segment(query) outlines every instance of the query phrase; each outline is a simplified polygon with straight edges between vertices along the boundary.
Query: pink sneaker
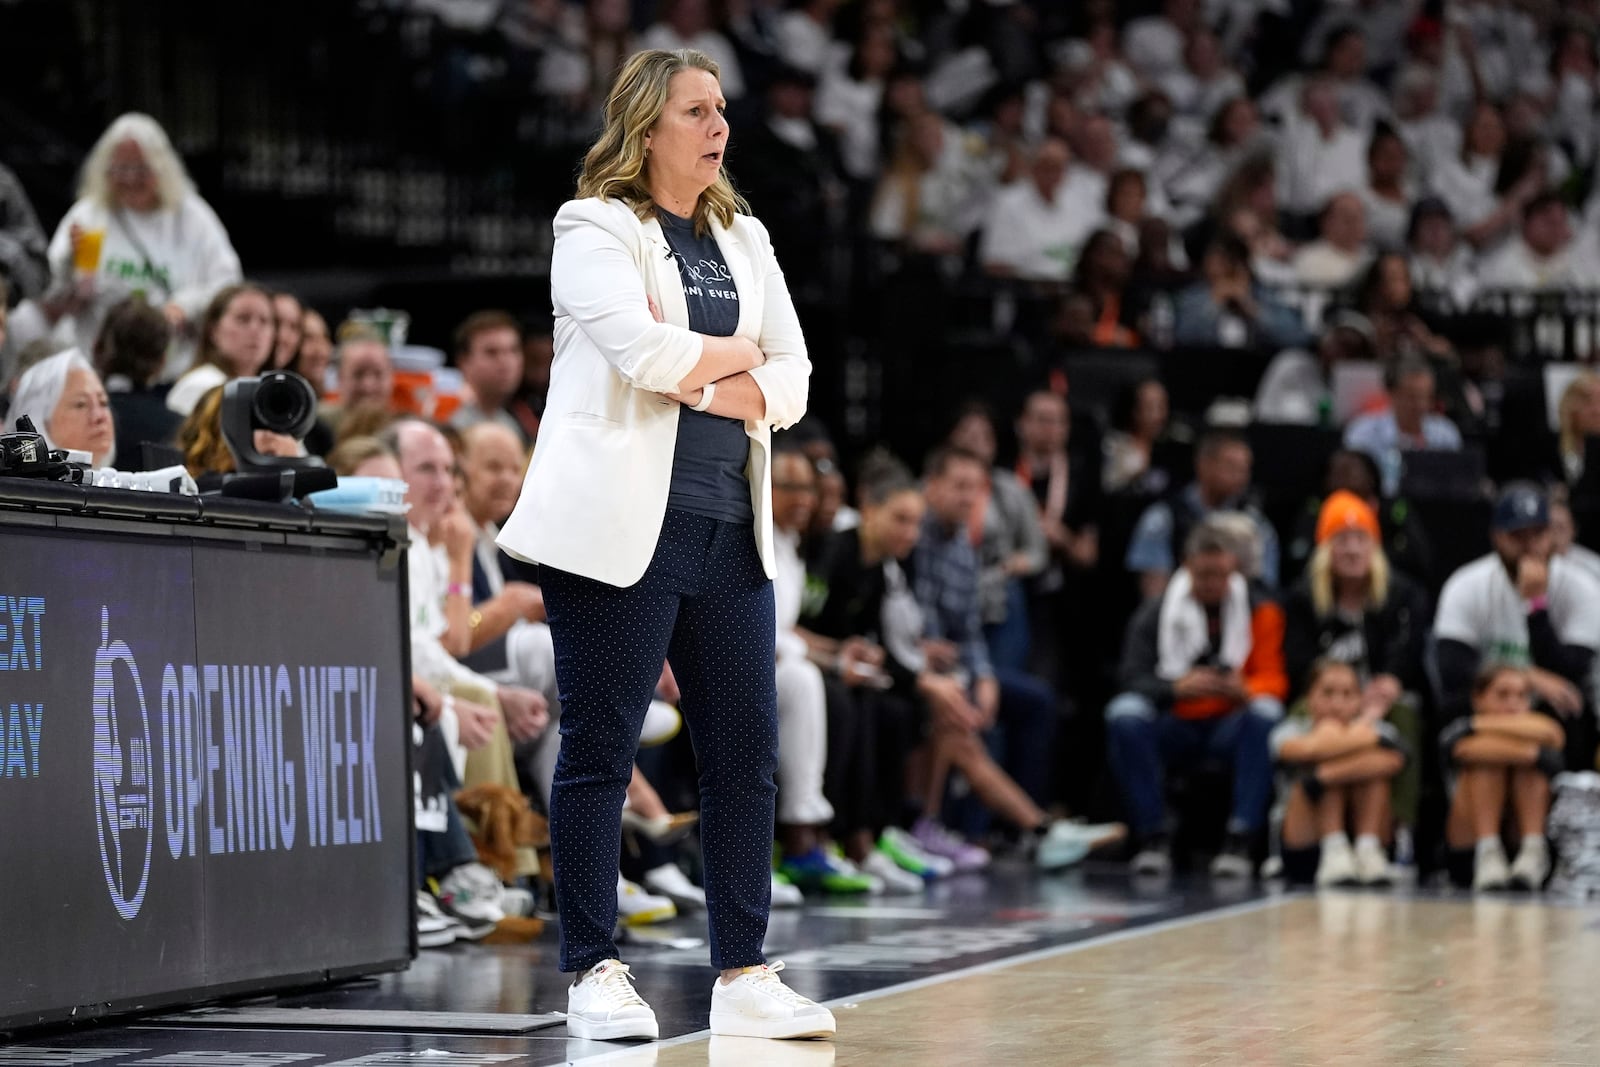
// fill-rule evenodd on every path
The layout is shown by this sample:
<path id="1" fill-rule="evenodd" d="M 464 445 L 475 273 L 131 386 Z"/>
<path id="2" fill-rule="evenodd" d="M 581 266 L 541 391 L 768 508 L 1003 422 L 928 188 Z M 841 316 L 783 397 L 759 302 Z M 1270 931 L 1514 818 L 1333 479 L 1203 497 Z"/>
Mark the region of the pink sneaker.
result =
<path id="1" fill-rule="evenodd" d="M 950 860 L 958 872 L 983 870 L 990 864 L 990 855 L 985 849 L 967 842 L 934 820 L 925 817 L 918 820 L 912 828 L 912 835 L 920 846 L 927 852 Z"/>

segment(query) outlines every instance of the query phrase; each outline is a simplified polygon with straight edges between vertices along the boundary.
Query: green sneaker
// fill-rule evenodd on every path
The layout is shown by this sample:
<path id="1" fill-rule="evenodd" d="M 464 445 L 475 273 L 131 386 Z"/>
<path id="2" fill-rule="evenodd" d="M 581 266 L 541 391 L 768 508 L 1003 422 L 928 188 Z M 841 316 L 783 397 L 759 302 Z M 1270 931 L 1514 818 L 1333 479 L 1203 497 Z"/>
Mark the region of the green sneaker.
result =
<path id="1" fill-rule="evenodd" d="M 817 848 L 798 856 L 786 857 L 779 870 L 804 891 L 834 894 L 857 894 L 871 892 L 876 880 L 863 874 L 833 846 L 826 850 Z"/>
<path id="2" fill-rule="evenodd" d="M 884 830 L 879 839 L 878 848 L 895 862 L 900 868 L 927 880 L 948 876 L 954 871 L 954 864 L 948 859 L 931 855 L 924 851 L 910 833 L 897 827 L 889 827 Z"/>

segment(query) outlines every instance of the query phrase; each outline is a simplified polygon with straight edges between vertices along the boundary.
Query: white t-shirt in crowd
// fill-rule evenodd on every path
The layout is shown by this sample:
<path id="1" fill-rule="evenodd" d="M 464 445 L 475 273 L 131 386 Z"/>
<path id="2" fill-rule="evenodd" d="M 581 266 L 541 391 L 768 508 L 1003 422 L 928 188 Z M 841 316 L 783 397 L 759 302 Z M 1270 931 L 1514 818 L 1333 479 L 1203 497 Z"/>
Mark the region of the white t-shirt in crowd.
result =
<path id="1" fill-rule="evenodd" d="M 1385 252 L 1404 252 L 1414 198 L 1407 191 L 1399 201 L 1379 195 L 1368 185 L 1359 191 L 1367 213 L 1367 228 L 1368 238 L 1375 248 Z"/>
<path id="2" fill-rule="evenodd" d="M 57 284 L 72 279 L 74 267 L 70 230 L 75 226 L 105 233 L 95 277 L 96 293 L 90 307 L 74 316 L 74 341 L 83 351 L 90 351 L 106 311 L 133 293 L 142 291 L 151 305 L 178 304 L 190 322 L 197 322 L 217 290 L 242 278 L 241 263 L 220 220 L 200 195 L 189 192 L 175 208 L 144 212 L 111 210 L 97 201 L 80 200 L 66 213 L 50 242 L 48 256 Z"/>
<path id="3" fill-rule="evenodd" d="M 1462 567 L 1446 582 L 1440 597 L 1434 628 L 1435 638 L 1459 641 L 1476 649 L 1485 663 L 1503 662 L 1519 666 L 1530 666 L 1531 656 L 1526 607 L 1499 555 L 1492 553 Z M 1562 644 L 1600 650 L 1600 582 L 1559 556 L 1550 561 L 1548 612 L 1555 631 Z"/>
<path id="4" fill-rule="evenodd" d="M 776 28 L 776 41 L 780 57 L 791 66 L 819 76 L 835 57 L 833 41 L 830 32 L 801 10 L 792 10 L 780 16 Z"/>
<path id="5" fill-rule="evenodd" d="M 670 51 L 689 49 L 704 53 L 716 62 L 721 71 L 720 82 L 724 97 L 729 100 L 737 99 L 745 94 L 745 83 L 736 51 L 725 35 L 713 30 L 705 30 L 689 38 L 682 37 L 666 22 L 658 22 L 647 29 L 641 36 L 639 45 L 641 49 L 658 49 Z"/>
<path id="6" fill-rule="evenodd" d="M 1340 125 L 1326 138 L 1316 124 L 1296 114 L 1287 124 L 1280 145 L 1278 183 L 1280 206 L 1291 213 L 1308 214 L 1320 211 L 1329 198 L 1338 192 L 1359 190 L 1367 184 L 1366 150 L 1368 137 L 1349 125 Z"/>
<path id="7" fill-rule="evenodd" d="M 1540 257 L 1519 235 L 1509 239 L 1497 250 L 1483 259 L 1479 265 L 1478 282 L 1488 289 L 1508 289 L 1538 291 L 1563 288 L 1585 280 L 1578 264 L 1574 246 L 1570 244 L 1548 257 Z"/>
<path id="8" fill-rule="evenodd" d="M 777 629 L 777 655 L 780 660 L 803 660 L 807 658 L 808 648 L 804 640 L 795 631 L 801 613 L 806 581 L 806 566 L 799 553 L 799 534 L 779 529 L 774 529 L 775 567 L 774 591 Z"/>
<path id="9" fill-rule="evenodd" d="M 814 117 L 817 122 L 838 132 L 842 162 L 847 173 L 856 179 L 867 179 L 876 176 L 880 154 L 878 114 L 883 92 L 882 81 L 857 81 L 842 70 L 822 77 L 814 105 Z"/>
<path id="10" fill-rule="evenodd" d="M 1079 252 L 1102 214 L 1084 192 L 1070 188 L 1070 178 L 1062 182 L 1052 202 L 1046 201 L 1033 181 L 1025 179 L 1001 189 L 995 196 L 982 232 L 979 257 L 981 265 L 1003 264 L 1024 280 L 1059 281 L 1068 278 L 1076 263 Z"/>
<path id="11" fill-rule="evenodd" d="M 1155 15 L 1135 19 L 1128 24 L 1123 35 L 1123 55 L 1131 67 L 1148 81 L 1159 81 L 1164 75 L 1183 69 L 1184 34 L 1178 27 L 1164 17 Z"/>
<path id="12" fill-rule="evenodd" d="M 1315 287 L 1338 288 L 1352 282 L 1369 261 L 1370 254 L 1364 247 L 1354 253 L 1346 252 L 1321 239 L 1303 246 L 1294 256 L 1291 265 L 1297 280 L 1304 285 Z"/>
<path id="13" fill-rule="evenodd" d="M 447 688 L 455 684 L 479 687 L 492 694 L 496 689 L 496 683 L 464 666 L 444 649 L 440 639 L 449 626 L 443 608 L 448 584 L 448 566 L 441 553 L 430 546 L 426 535 L 414 526 L 407 526 L 411 544 L 407 553 L 410 603 L 412 670 L 435 686 Z"/>

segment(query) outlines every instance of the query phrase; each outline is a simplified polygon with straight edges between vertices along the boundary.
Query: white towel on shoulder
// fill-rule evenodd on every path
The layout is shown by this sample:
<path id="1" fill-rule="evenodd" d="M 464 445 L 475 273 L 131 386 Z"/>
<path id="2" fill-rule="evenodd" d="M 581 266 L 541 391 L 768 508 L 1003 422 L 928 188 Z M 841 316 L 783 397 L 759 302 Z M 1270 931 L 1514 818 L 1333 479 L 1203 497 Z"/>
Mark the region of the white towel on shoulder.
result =
<path id="1" fill-rule="evenodd" d="M 1189 671 L 1211 646 L 1205 608 L 1194 598 L 1191 578 L 1186 568 L 1179 568 L 1173 575 L 1164 594 L 1158 621 L 1157 650 L 1158 656 L 1157 675 L 1166 681 L 1175 681 Z M 1249 654 L 1252 642 L 1251 618 L 1248 585 L 1244 577 L 1236 573 L 1230 577 L 1227 597 L 1223 605 L 1220 650 L 1220 663 L 1228 669 L 1240 669 Z"/>

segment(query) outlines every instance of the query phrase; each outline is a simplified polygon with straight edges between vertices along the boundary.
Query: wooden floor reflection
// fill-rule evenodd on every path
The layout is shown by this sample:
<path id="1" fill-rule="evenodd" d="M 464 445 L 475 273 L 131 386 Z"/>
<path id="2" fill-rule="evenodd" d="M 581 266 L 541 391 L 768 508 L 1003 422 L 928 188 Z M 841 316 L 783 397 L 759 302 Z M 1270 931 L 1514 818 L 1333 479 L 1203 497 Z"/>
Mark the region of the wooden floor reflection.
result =
<path id="1" fill-rule="evenodd" d="M 1157 930 L 1074 947 L 1036 959 L 836 1007 L 840 1032 L 834 1047 L 734 1041 L 702 1041 L 638 1051 L 642 1063 L 739 1067 L 915 1064 L 921 1067 L 1015 1064 L 1262 1065 L 1594 1065 L 1600 1062 L 1600 912 L 1517 900 L 1416 900 L 1372 894 L 1337 893 L 1279 901 L 1248 912 L 1188 920 Z"/>

